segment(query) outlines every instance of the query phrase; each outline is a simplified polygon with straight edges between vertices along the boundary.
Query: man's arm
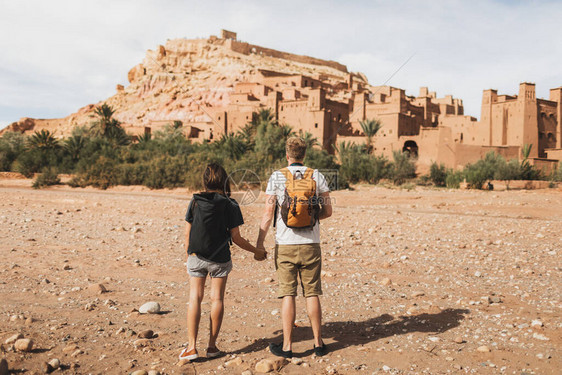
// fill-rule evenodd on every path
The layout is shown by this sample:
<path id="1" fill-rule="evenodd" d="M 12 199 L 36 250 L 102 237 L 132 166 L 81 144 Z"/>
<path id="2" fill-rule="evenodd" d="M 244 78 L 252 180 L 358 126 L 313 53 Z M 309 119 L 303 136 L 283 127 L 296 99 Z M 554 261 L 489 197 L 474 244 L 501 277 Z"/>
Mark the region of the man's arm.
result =
<path id="1" fill-rule="evenodd" d="M 186 225 L 185 242 L 185 247 L 186 255 L 188 255 L 188 250 L 190 237 L 191 223 L 187 222 L 186 221 Z"/>
<path id="2" fill-rule="evenodd" d="M 331 200 L 329 192 L 325 192 L 320 194 L 320 199 L 321 207 L 319 215 L 319 220 L 322 220 L 328 218 L 333 215 L 332 214 L 332 209 Z"/>
<path id="3" fill-rule="evenodd" d="M 264 243 L 267 233 L 272 222 L 274 218 L 274 214 L 276 205 L 276 195 L 265 195 L 265 210 L 261 220 L 258 238 L 256 248 L 264 248 Z"/>

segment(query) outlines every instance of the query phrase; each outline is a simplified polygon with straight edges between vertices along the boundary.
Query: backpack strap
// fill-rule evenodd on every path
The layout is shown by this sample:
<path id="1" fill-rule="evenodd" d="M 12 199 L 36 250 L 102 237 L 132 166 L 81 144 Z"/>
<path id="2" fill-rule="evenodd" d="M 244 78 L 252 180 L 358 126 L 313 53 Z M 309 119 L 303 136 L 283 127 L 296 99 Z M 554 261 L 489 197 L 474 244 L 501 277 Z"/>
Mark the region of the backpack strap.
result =
<path id="1" fill-rule="evenodd" d="M 285 187 L 289 183 L 293 181 L 293 176 L 289 169 L 286 167 L 279 170 L 279 172 L 283 174 L 286 179 Z M 279 207 L 279 202 L 276 202 L 274 214 L 273 222 L 273 226 L 275 229 L 276 225 L 277 218 Z"/>
<path id="2" fill-rule="evenodd" d="M 285 177 L 287 181 L 292 182 L 294 178 L 293 175 L 290 170 L 286 167 L 279 170 Z"/>
<path id="3" fill-rule="evenodd" d="M 303 179 L 305 179 L 312 178 L 314 171 L 312 168 L 307 168 L 303 175 Z"/>

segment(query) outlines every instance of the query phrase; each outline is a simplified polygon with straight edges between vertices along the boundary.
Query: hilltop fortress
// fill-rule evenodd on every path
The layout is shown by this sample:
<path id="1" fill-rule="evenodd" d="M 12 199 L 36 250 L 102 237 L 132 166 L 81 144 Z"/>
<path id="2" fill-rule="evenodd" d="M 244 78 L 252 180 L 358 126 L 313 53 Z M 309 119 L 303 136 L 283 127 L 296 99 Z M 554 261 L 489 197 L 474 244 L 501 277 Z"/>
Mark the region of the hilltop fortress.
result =
<path id="1" fill-rule="evenodd" d="M 523 145 L 532 144 L 531 161 L 539 167 L 552 168 L 562 159 L 562 137 L 560 120 L 562 116 L 562 87 L 551 89 L 549 99 L 536 99 L 534 83 L 521 83 L 518 95 L 498 95 L 497 90 L 484 90 L 480 120 L 464 115 L 462 100 L 447 96 L 439 98 L 423 86 L 417 97 L 405 95 L 405 90 L 388 86 L 371 86 L 363 74 L 349 72 L 345 66 L 336 62 L 282 52 L 238 41 L 236 33 L 223 30 L 221 36 L 193 40 L 181 39 L 171 40 L 154 50 L 148 50 L 142 63 L 132 68 L 128 74 L 129 86 L 117 85 L 116 94 L 100 103 L 106 103 L 116 110 L 115 116 L 130 134 L 151 133 L 174 121 L 182 121 L 185 136 L 196 141 L 213 140 L 242 128 L 252 119 L 252 112 L 265 108 L 271 109 L 279 122 L 313 134 L 324 148 L 334 154 L 338 142 L 365 143 L 365 138 L 359 122 L 368 119 L 379 119 L 383 126 L 373 141 L 374 153 L 390 157 L 393 150 L 403 150 L 417 155 L 420 167 L 426 167 L 434 161 L 456 168 L 478 160 L 491 150 L 509 158 L 520 158 Z M 93 119 L 94 105 L 88 105 L 66 118 L 45 120 L 25 118 L 10 125 L 7 130 L 27 132 L 43 129 L 55 131 L 58 137 L 69 135 L 74 127 L 89 124 Z"/>

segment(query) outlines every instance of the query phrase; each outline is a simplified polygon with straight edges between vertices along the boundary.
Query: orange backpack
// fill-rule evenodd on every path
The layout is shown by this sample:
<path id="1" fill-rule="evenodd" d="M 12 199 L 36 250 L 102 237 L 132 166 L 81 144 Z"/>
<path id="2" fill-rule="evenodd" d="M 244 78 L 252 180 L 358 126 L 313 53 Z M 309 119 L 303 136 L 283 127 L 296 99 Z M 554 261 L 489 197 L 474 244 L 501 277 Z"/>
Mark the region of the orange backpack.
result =
<path id="1" fill-rule="evenodd" d="M 316 192 L 316 182 L 312 177 L 314 170 L 308 167 L 303 175 L 300 171 L 296 171 L 294 176 L 288 168 L 284 168 L 279 171 L 286 177 L 284 196 L 283 201 L 279 204 L 281 213 L 282 220 L 288 228 L 297 228 L 299 229 L 308 228 L 312 229 L 318 220 L 318 216 L 320 209 L 319 201 Z M 301 178 L 297 179 L 298 174 Z"/>

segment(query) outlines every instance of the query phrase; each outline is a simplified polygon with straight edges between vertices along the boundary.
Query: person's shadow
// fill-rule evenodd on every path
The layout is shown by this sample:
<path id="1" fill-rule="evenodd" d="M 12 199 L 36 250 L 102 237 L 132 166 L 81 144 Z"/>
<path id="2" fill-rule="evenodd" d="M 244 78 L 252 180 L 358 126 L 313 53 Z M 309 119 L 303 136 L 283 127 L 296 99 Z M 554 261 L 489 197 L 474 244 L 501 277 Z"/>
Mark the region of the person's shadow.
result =
<path id="1" fill-rule="evenodd" d="M 413 332 L 424 332 L 438 334 L 459 326 L 461 322 L 470 311 L 466 309 L 448 309 L 435 314 L 425 313 L 413 316 L 401 316 L 395 318 L 387 313 L 361 322 L 345 321 L 324 323 L 322 335 L 326 340 L 330 338 L 335 341 L 327 345 L 328 352 L 333 352 L 351 346 L 363 345 L 389 336 L 407 334 Z M 271 341 L 277 343 L 282 341 L 282 330 L 274 331 L 276 337 L 260 339 L 230 354 L 248 353 L 265 349 Z M 310 327 L 295 327 L 293 331 L 293 342 L 312 340 L 312 332 Z M 313 354 L 312 348 L 304 353 L 293 353 L 297 357 L 304 357 Z"/>

